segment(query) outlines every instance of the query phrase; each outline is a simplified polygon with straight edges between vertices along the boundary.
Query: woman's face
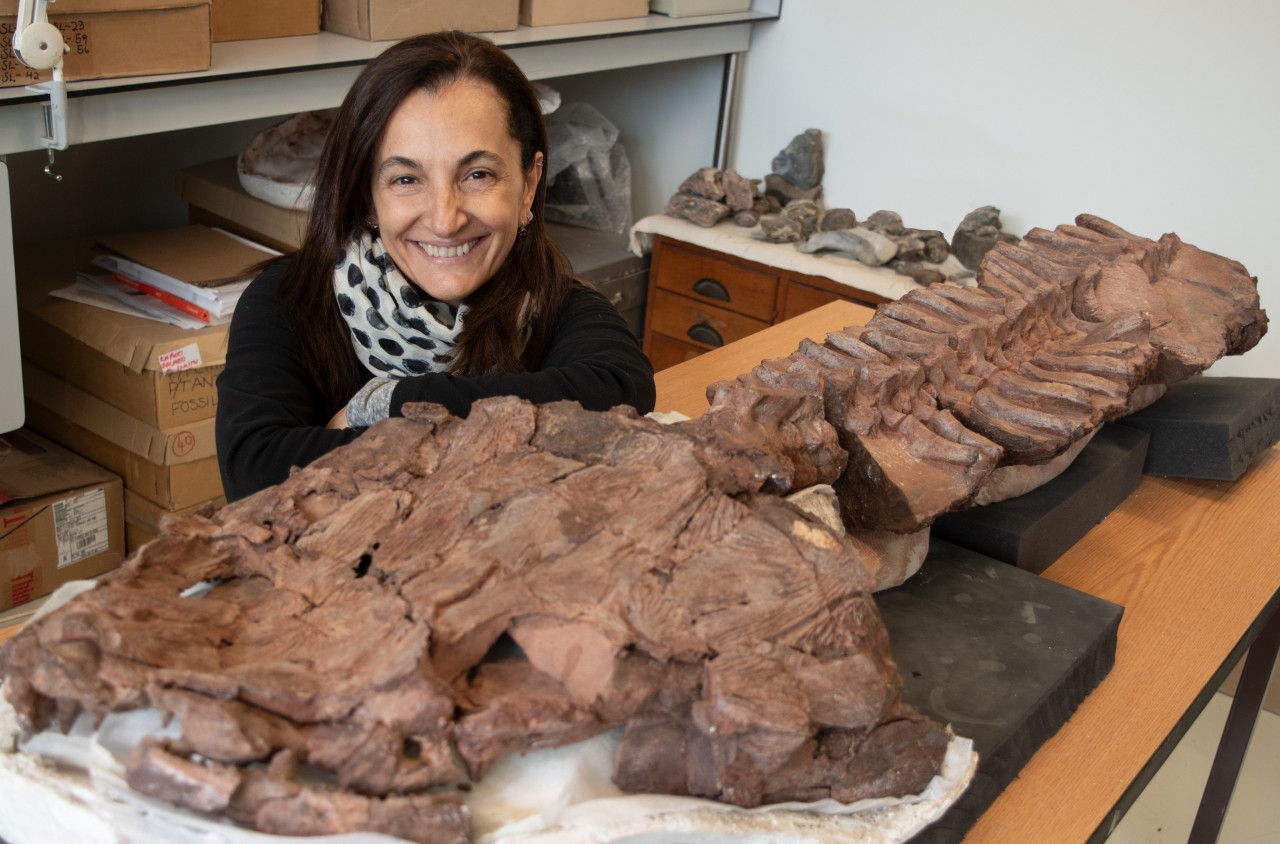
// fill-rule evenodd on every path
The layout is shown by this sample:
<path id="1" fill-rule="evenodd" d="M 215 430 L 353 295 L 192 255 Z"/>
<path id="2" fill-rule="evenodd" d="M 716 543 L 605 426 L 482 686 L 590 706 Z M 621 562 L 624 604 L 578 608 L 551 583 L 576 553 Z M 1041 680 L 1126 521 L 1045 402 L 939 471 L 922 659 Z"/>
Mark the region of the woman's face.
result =
<path id="1" fill-rule="evenodd" d="M 511 250 L 522 222 L 529 216 L 542 166 L 541 151 L 527 172 L 522 169 L 520 143 L 508 133 L 506 104 L 487 82 L 463 78 L 434 93 L 418 90 L 408 96 L 393 113 L 376 153 L 372 188 L 375 219 L 384 245 L 400 271 L 426 295 L 455 307 L 494 276 Z"/>

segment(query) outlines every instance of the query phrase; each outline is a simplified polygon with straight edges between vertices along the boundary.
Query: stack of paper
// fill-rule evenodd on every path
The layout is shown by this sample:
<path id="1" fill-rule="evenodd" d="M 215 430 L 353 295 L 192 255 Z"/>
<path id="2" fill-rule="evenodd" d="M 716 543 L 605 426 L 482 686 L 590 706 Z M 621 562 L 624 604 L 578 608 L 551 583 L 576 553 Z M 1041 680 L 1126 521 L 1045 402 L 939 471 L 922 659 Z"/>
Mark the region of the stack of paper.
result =
<path id="1" fill-rule="evenodd" d="M 58 291 L 58 295 L 101 307 L 108 307 L 190 329 L 228 321 L 243 290 L 249 284 L 251 268 L 280 253 L 219 229 L 198 225 L 185 227 L 102 236 L 97 239 L 101 248 L 92 260 L 103 272 L 80 271 L 74 287 Z"/>

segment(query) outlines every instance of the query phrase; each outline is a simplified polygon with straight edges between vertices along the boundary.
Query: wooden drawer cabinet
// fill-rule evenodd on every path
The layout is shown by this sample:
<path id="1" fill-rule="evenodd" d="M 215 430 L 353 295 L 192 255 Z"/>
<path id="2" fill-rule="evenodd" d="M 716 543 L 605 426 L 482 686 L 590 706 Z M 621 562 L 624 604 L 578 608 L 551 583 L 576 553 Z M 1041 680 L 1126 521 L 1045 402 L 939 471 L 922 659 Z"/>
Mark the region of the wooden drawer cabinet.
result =
<path id="1" fill-rule="evenodd" d="M 835 292 L 817 288 L 795 281 L 789 281 L 787 285 L 784 308 L 780 319 L 785 320 L 802 314 L 833 301 L 846 298 Z"/>
<path id="2" fill-rule="evenodd" d="M 695 246 L 679 245 L 667 240 L 660 253 L 656 247 L 651 270 L 657 287 L 763 321 L 766 325 L 773 323 L 779 283 L 778 274 L 754 269 L 744 263 Z"/>
<path id="3" fill-rule="evenodd" d="M 656 370 L 661 370 L 837 299 L 873 306 L 889 300 L 825 278 L 795 274 L 655 234 L 651 261 L 644 333 L 644 349 Z"/>
<path id="4" fill-rule="evenodd" d="M 664 289 L 651 290 L 652 299 L 648 319 L 652 331 L 706 349 L 716 348 L 747 336 L 769 326 L 770 322 L 743 315 L 730 310 L 687 297 L 678 295 Z"/>

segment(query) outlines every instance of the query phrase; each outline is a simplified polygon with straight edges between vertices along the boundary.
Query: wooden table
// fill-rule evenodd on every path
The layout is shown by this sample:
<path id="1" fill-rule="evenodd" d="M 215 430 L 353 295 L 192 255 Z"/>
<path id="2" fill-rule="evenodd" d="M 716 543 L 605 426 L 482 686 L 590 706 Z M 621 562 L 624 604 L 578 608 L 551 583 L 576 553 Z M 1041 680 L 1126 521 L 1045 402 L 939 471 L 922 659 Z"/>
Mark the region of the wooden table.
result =
<path id="1" fill-rule="evenodd" d="M 1256 637 L 1259 645 L 1246 666 L 1228 730 L 1243 722 L 1245 746 L 1275 655 L 1280 619 L 1275 610 L 1280 598 L 1280 531 L 1271 509 L 1280 498 L 1280 450 L 1272 447 L 1236 482 L 1143 478 L 1136 492 L 1041 575 L 1124 606 L 1114 669 L 1055 736 L 1045 743 L 963 839 L 966 844 L 1010 844 L 1103 841 Z M 849 303 L 833 303 L 658 374 L 657 408 L 696 416 L 706 407 L 705 386 L 744 372 L 764 358 L 786 356 L 804 336 L 820 340 L 829 331 L 864 322 L 871 312 Z M 1253 700 L 1244 699 L 1245 678 L 1252 678 Z M 1233 778 L 1229 758 L 1225 773 L 1211 779 Z"/>

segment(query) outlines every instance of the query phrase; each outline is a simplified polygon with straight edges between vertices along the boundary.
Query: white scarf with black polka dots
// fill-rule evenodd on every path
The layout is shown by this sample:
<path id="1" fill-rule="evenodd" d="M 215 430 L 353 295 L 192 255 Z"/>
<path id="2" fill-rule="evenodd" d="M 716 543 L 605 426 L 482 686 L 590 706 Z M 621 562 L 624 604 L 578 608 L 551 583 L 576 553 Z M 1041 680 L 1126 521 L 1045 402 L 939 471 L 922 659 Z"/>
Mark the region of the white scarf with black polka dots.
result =
<path id="1" fill-rule="evenodd" d="M 463 303 L 454 313 L 444 302 L 423 299 L 397 268 L 376 234 L 365 232 L 349 245 L 334 272 L 334 288 L 340 310 L 350 329 L 353 347 L 359 359 L 372 374 L 395 379 L 448 370 L 468 307 Z"/>

